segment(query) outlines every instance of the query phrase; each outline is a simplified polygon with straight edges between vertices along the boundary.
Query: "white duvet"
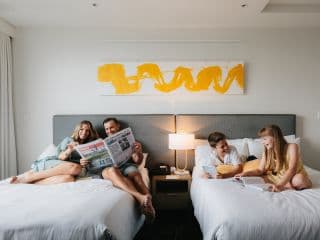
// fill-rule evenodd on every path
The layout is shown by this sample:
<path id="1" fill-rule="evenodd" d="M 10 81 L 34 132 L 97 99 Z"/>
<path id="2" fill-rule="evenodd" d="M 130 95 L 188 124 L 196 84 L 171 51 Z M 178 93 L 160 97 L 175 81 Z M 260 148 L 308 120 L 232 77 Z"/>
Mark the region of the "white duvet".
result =
<path id="1" fill-rule="evenodd" d="M 128 240 L 132 239 L 143 223 L 144 219 L 139 210 L 133 198 L 127 193 L 112 186 L 111 182 L 106 180 L 95 179 L 93 180 L 84 180 L 71 183 L 67 183 L 52 185 L 14 184 L 9 184 L 5 181 L 0 182 L 0 239 L 57 239 L 61 240 L 66 239 L 109 239 Z"/>
<path id="2" fill-rule="evenodd" d="M 218 239 L 223 240 L 269 240 L 320 239 L 320 172 L 309 168 L 307 170 L 313 183 L 313 188 L 301 191 L 296 191 L 290 190 L 277 193 L 266 192 L 244 187 L 239 184 L 228 179 L 223 180 L 207 179 L 198 178 L 200 170 L 195 167 L 193 174 L 193 179 L 191 187 L 191 196 L 194 208 L 195 215 L 200 225 L 203 235 L 204 240 Z"/>

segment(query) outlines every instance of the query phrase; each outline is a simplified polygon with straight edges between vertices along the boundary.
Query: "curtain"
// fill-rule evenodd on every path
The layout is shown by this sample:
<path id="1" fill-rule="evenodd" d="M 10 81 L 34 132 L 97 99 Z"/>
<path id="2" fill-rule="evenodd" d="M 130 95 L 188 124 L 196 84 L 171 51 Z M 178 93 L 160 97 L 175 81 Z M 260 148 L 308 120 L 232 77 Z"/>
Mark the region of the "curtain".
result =
<path id="1" fill-rule="evenodd" d="M 0 123 L 0 179 L 3 179 L 13 175 L 17 174 L 16 144 L 15 139 L 15 134 L 13 112 L 13 105 L 12 100 L 13 96 L 12 89 L 12 64 L 13 60 L 12 53 L 12 42 L 10 37 L 0 32 L 0 108 L 1 112 Z"/>

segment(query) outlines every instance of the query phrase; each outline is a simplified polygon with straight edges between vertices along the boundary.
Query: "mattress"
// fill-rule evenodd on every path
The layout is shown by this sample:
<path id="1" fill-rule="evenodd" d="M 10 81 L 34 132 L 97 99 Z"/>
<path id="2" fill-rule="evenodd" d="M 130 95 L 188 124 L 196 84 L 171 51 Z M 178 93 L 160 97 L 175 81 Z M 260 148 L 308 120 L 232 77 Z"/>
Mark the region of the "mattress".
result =
<path id="1" fill-rule="evenodd" d="M 127 193 L 112 186 L 111 182 L 107 180 L 95 179 L 76 181 L 75 182 L 51 185 L 17 184 L 9 184 L 5 180 L 0 182 L 0 239 L 76 239 L 114 239 L 129 240 L 133 238 L 144 222 L 144 217 L 141 213 L 133 197 Z"/>
<path id="2" fill-rule="evenodd" d="M 200 225 L 203 235 L 204 240 L 222 239 L 225 240 L 248 240 L 253 239 L 270 240 L 279 239 L 283 240 L 304 239 L 320 239 L 320 171 L 315 170 L 310 168 L 306 168 L 313 183 L 313 188 L 300 191 L 289 190 L 278 193 L 263 191 L 245 187 L 229 179 L 203 179 L 198 176 L 201 170 L 195 167 L 193 174 L 193 180 L 191 186 L 191 197 L 194 208 L 194 213 Z"/>

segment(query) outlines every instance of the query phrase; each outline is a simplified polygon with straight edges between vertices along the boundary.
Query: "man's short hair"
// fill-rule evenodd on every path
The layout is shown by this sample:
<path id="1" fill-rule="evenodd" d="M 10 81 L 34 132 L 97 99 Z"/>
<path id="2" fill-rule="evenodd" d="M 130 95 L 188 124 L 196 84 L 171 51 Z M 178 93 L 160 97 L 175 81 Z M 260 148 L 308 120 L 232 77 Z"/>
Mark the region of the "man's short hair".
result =
<path id="1" fill-rule="evenodd" d="M 118 125 L 120 125 L 120 123 L 118 119 L 113 117 L 108 118 L 104 119 L 103 124 L 103 125 L 108 122 L 113 121 Z"/>
<path id="2" fill-rule="evenodd" d="M 217 143 L 222 140 L 225 140 L 226 139 L 226 135 L 222 134 L 224 133 L 218 132 L 214 132 L 210 134 L 208 138 L 208 143 L 209 141 L 210 146 L 215 148 Z"/>

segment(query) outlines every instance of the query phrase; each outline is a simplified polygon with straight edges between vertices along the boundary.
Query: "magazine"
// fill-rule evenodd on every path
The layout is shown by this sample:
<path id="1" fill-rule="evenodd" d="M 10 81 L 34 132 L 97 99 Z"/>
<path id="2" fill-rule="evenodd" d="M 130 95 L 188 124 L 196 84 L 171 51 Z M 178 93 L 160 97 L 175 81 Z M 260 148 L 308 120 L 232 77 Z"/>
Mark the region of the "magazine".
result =
<path id="1" fill-rule="evenodd" d="M 82 158 L 85 158 L 91 162 L 88 166 L 86 170 L 93 171 L 110 166 L 120 166 L 126 162 L 131 158 L 133 151 L 133 147 L 135 140 L 131 128 L 126 128 L 104 139 L 98 139 L 89 143 L 76 146 L 75 150 L 76 149 Z"/>
<path id="2" fill-rule="evenodd" d="M 208 166 L 202 166 L 204 172 L 210 175 L 212 177 L 210 178 L 214 178 L 215 177 L 217 173 L 216 168 L 215 166 L 211 166 L 207 165 Z"/>
<path id="3" fill-rule="evenodd" d="M 272 185 L 268 183 L 265 183 L 264 179 L 261 177 L 255 177 L 251 176 L 249 177 L 234 177 L 234 181 L 241 183 L 243 186 L 251 188 L 258 190 L 264 191 L 268 191 Z"/>

